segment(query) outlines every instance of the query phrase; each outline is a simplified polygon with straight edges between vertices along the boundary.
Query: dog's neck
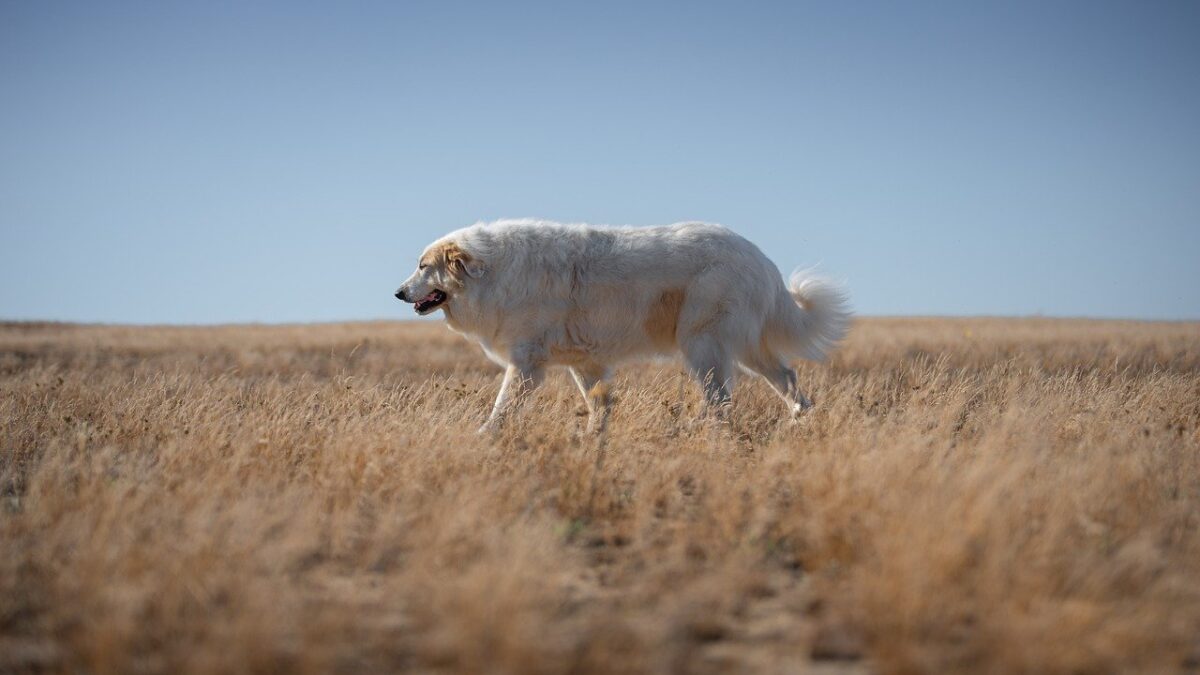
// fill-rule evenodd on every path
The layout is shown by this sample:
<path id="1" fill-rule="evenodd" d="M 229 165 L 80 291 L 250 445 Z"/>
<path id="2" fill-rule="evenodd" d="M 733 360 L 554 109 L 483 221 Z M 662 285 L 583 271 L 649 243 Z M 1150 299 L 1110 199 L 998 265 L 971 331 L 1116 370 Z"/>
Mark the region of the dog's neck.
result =
<path id="1" fill-rule="evenodd" d="M 442 307 L 443 314 L 450 328 L 456 332 L 467 335 L 478 339 L 487 340 L 494 337 L 499 328 L 497 312 L 484 312 L 479 302 L 468 294 L 461 294 L 456 296 Z"/>

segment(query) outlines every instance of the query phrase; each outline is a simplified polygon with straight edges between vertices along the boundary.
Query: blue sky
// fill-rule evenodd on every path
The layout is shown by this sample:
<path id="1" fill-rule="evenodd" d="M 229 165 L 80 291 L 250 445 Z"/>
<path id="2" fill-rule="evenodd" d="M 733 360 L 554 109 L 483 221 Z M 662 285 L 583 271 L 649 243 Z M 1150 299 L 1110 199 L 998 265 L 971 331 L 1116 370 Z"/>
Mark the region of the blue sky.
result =
<path id="1" fill-rule="evenodd" d="M 390 296 L 426 243 L 446 231 L 481 219 L 533 216 L 569 221 L 644 225 L 695 219 L 725 223 L 759 244 L 782 269 L 814 263 L 847 283 L 861 314 L 978 314 L 1200 319 L 1200 3 L 1134 2 L 482 3 L 2 2 L 0 18 L 0 318 L 153 323 L 271 322 L 410 317 L 412 312 Z"/>

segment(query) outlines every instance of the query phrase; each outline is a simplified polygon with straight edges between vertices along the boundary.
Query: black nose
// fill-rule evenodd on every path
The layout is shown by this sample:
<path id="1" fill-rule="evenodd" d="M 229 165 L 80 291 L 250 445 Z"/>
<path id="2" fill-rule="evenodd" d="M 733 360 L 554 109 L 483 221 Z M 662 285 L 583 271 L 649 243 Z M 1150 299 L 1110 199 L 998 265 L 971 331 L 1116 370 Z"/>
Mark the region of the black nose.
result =
<path id="1" fill-rule="evenodd" d="M 405 292 L 403 288 L 397 290 L 395 294 L 394 294 L 397 299 L 407 302 L 408 301 Z"/>

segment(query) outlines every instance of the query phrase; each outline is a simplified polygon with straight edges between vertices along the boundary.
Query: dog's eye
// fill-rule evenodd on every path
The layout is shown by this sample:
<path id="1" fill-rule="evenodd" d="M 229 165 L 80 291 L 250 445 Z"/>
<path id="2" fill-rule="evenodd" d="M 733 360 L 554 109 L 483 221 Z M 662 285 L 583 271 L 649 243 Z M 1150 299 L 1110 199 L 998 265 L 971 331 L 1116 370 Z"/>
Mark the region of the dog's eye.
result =
<path id="1" fill-rule="evenodd" d="M 419 271 L 424 270 L 428 267 L 428 265 L 424 263 L 420 263 L 418 269 Z"/>

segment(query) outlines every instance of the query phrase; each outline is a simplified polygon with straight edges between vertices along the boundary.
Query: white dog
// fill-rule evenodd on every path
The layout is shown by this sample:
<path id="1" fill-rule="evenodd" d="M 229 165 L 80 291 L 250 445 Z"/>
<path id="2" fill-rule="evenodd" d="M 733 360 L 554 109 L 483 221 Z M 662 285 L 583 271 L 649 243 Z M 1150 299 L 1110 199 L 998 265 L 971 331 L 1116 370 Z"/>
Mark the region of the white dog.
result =
<path id="1" fill-rule="evenodd" d="M 690 373 L 702 384 L 706 406 L 720 415 L 729 403 L 736 364 L 767 379 L 797 417 L 813 405 L 799 388 L 790 362 L 798 357 L 820 360 L 846 332 L 850 317 L 844 294 L 834 285 L 797 271 L 786 287 L 776 266 L 755 245 L 724 227 L 697 222 L 645 228 L 602 228 L 529 220 L 502 220 L 457 230 L 431 244 L 420 258 L 418 269 L 394 294 L 423 315 L 441 308 L 451 329 L 477 341 L 489 357 L 507 369 L 490 417 L 480 431 L 497 429 L 517 402 L 540 383 L 547 366 L 568 366 L 589 408 L 589 430 L 603 431 L 610 402 L 605 381 L 615 365 L 634 358 L 681 353 Z"/>

